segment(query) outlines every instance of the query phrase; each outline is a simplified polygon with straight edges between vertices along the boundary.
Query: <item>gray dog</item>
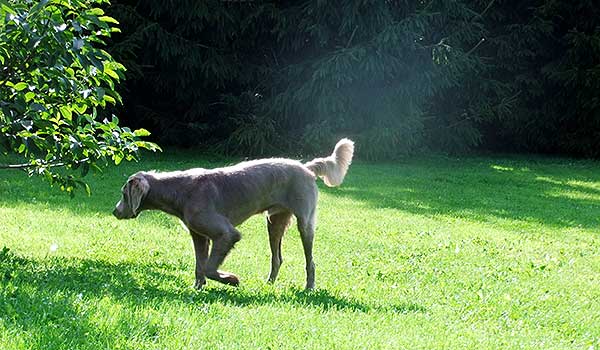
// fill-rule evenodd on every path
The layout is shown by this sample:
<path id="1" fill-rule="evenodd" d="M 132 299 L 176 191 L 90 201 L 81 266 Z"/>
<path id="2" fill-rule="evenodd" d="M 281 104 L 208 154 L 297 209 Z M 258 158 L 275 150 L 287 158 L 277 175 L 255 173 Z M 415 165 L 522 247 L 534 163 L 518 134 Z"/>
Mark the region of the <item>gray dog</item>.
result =
<path id="1" fill-rule="evenodd" d="M 275 282 L 282 262 L 281 251 L 281 239 L 289 224 L 292 215 L 296 216 L 306 258 L 307 289 L 315 288 L 315 270 L 312 253 L 318 191 L 315 181 L 316 177 L 322 178 L 326 185 L 333 187 L 341 184 L 353 157 L 354 145 L 350 139 L 342 139 L 337 143 L 331 156 L 315 159 L 305 164 L 291 159 L 266 159 L 243 162 L 233 166 L 214 169 L 194 169 L 170 172 L 139 172 L 131 176 L 122 188 L 122 196 L 113 213 L 117 219 L 134 219 L 142 210 L 160 210 L 179 218 L 189 230 L 194 244 L 196 261 L 195 274 L 196 278 L 195 287 L 200 289 L 206 282 L 206 278 L 237 286 L 240 280 L 233 274 L 217 270 L 241 235 L 236 227 L 254 214 L 267 211 L 267 223 L 272 256 L 269 282 Z M 209 256 L 209 240 L 213 242 Z"/>

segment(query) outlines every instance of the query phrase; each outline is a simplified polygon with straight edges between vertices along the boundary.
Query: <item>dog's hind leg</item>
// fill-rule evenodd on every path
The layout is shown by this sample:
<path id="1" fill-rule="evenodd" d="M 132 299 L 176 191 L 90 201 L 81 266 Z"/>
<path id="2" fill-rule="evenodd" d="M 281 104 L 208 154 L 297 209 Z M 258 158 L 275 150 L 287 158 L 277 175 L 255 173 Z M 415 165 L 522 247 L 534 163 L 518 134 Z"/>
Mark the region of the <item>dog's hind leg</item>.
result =
<path id="1" fill-rule="evenodd" d="M 315 285 L 315 265 L 313 260 L 313 256 L 312 252 L 315 227 L 315 212 L 314 208 L 309 215 L 303 216 L 297 216 L 298 226 L 301 236 L 302 243 L 303 245 L 306 263 L 306 274 L 307 278 L 306 283 L 306 290 L 314 289 Z"/>
<path id="2" fill-rule="evenodd" d="M 280 267 L 283 261 L 281 254 L 281 242 L 284 234 L 289 225 L 292 213 L 288 212 L 282 212 L 277 214 L 267 215 L 267 226 L 269 235 L 270 247 L 272 255 L 271 262 L 271 269 L 268 280 L 270 282 L 276 282 Z"/>

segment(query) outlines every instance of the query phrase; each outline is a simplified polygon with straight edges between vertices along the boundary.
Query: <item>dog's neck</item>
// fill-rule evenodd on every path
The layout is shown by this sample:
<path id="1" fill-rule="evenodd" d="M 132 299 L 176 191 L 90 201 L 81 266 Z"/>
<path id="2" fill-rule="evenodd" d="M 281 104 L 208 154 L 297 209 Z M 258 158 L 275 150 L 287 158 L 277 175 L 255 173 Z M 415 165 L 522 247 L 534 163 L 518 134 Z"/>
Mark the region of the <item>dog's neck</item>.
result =
<path id="1" fill-rule="evenodd" d="M 178 185 L 179 183 L 170 177 L 156 176 L 148 172 L 145 176 L 149 183 L 149 190 L 141 205 L 141 210 L 160 210 L 177 217 L 182 218 L 183 214 L 183 203 L 181 203 L 181 190 Z"/>

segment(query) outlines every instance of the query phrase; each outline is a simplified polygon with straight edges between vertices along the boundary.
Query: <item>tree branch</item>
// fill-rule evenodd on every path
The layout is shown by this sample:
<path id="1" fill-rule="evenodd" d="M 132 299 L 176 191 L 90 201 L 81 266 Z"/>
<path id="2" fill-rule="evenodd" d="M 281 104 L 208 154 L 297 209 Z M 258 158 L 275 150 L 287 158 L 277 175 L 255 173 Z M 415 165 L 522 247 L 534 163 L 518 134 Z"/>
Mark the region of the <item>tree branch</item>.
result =
<path id="1" fill-rule="evenodd" d="M 355 27 L 348 41 L 347 42 L 345 47 L 348 48 L 350 45 L 355 35 L 358 28 L 358 26 L 355 26 Z"/>
<path id="2" fill-rule="evenodd" d="M 475 20 L 477 18 L 482 18 L 485 14 L 491 7 L 494 4 L 495 0 L 491 0 L 486 7 L 481 13 L 477 15 L 472 18 L 471 22 Z"/>
<path id="3" fill-rule="evenodd" d="M 60 162 L 51 163 L 33 164 L 29 163 L 17 164 L 0 164 L 0 169 L 25 169 L 41 167 L 48 167 L 50 168 L 55 167 L 59 167 L 64 166 L 70 164 L 79 164 L 84 163 L 90 160 L 89 158 L 86 158 L 79 160 L 72 163 Z"/>
<path id="4" fill-rule="evenodd" d="M 481 38 L 479 42 L 471 49 L 465 54 L 468 55 L 469 55 L 479 47 L 485 40 L 485 38 Z"/>

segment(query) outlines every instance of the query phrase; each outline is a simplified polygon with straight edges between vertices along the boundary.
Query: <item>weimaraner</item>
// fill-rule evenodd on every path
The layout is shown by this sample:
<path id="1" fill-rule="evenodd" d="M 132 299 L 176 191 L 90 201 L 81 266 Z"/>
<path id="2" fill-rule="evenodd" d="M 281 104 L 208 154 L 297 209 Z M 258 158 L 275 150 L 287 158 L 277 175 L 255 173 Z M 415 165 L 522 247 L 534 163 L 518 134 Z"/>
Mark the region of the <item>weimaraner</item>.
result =
<path id="1" fill-rule="evenodd" d="M 195 288 L 202 288 L 208 278 L 227 284 L 237 286 L 240 280 L 234 274 L 217 270 L 241 235 L 236 227 L 251 216 L 266 211 L 269 237 L 272 256 L 269 279 L 270 283 L 276 280 L 282 260 L 281 253 L 281 239 L 290 222 L 291 216 L 295 214 L 303 245 L 306 262 L 306 289 L 313 289 L 315 285 L 315 270 L 312 252 L 318 191 L 315 181 L 316 177 L 322 178 L 326 185 L 333 187 L 341 184 L 353 158 L 354 144 L 350 139 L 342 139 L 336 145 L 332 155 L 324 158 L 317 158 L 305 164 L 295 160 L 277 158 L 248 161 L 232 166 L 214 169 L 194 169 L 170 172 L 139 172 L 131 176 L 122 188 L 122 197 L 112 214 L 119 219 L 136 218 L 142 210 L 160 210 L 177 217 L 185 224 L 192 236 L 196 259 L 195 274 Z M 209 240 L 213 242 L 209 256 Z"/>

